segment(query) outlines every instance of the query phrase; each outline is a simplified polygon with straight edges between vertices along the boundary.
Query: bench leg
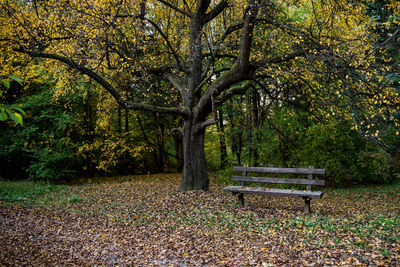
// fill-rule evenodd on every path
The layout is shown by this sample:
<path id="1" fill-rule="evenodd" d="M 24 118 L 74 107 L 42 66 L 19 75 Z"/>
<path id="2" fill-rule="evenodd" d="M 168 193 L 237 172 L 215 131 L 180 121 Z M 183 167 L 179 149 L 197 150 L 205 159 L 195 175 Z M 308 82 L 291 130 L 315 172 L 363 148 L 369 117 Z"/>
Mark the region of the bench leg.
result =
<path id="1" fill-rule="evenodd" d="M 311 210 L 310 205 L 311 199 L 307 197 L 304 198 L 305 202 L 305 210 L 304 210 L 306 214 L 311 214 Z"/>
<path id="2" fill-rule="evenodd" d="M 238 195 L 238 201 L 240 206 L 243 207 L 244 205 L 244 194 L 240 193 Z"/>

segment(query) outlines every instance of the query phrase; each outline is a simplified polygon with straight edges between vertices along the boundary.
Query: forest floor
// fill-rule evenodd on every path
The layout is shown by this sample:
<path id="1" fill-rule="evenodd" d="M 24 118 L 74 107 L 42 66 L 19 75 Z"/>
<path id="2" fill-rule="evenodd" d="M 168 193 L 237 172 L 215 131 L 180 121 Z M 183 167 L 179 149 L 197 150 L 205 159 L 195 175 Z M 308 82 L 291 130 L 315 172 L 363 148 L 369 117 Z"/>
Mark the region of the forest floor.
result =
<path id="1" fill-rule="evenodd" d="M 400 184 L 380 186 L 368 186 L 349 189 L 327 189 L 324 198 L 311 201 L 313 213 L 310 217 L 303 214 L 304 202 L 299 198 L 247 196 L 245 207 L 239 207 L 235 197 L 222 191 L 223 186 L 213 182 L 209 192 L 178 192 L 179 175 L 174 174 L 131 176 L 108 179 L 102 182 L 92 181 L 83 184 L 58 186 L 23 182 L 1 182 L 0 191 L 0 266 L 43 265 L 75 266 L 80 265 L 124 266 L 128 265 L 141 266 L 232 266 L 251 265 L 262 266 L 301 265 L 312 266 L 373 265 L 377 266 L 400 265 Z"/>

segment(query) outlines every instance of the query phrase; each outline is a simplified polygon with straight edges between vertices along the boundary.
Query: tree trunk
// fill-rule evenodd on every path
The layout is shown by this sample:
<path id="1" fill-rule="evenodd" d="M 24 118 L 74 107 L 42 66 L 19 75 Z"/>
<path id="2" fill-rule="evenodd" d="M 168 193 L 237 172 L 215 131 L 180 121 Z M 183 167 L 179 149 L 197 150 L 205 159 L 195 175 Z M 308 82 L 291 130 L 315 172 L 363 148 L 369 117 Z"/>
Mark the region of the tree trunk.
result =
<path id="1" fill-rule="evenodd" d="M 258 100 L 259 98 L 256 90 L 255 89 L 251 92 L 252 112 L 252 129 L 253 133 L 251 147 L 252 151 L 251 152 L 251 157 L 253 161 L 252 164 L 253 166 L 257 166 L 258 162 L 258 152 L 257 147 L 259 144 L 258 136 L 259 128 L 259 105 Z"/>
<path id="2" fill-rule="evenodd" d="M 231 138 L 231 146 L 232 154 L 233 152 L 236 156 L 237 160 L 237 165 L 241 165 L 241 154 L 243 145 L 242 134 L 242 130 L 239 125 L 235 125 L 234 120 L 234 115 L 232 109 L 228 107 L 227 112 L 230 124 L 231 131 L 233 131 Z"/>
<path id="3" fill-rule="evenodd" d="M 128 109 L 125 109 L 125 132 L 129 132 L 129 113 Z"/>
<path id="4" fill-rule="evenodd" d="M 160 167 L 161 165 L 162 167 L 162 171 L 164 172 L 168 172 L 167 156 L 165 150 L 165 146 L 164 129 L 164 125 L 162 121 L 162 117 L 157 113 L 155 113 L 155 117 L 158 127 L 159 134 L 158 139 L 159 160 Z"/>
<path id="5" fill-rule="evenodd" d="M 186 120 L 184 126 L 183 142 L 184 148 L 184 162 L 183 167 L 182 178 L 180 188 L 181 191 L 196 190 L 202 190 L 207 191 L 209 186 L 209 182 L 207 166 L 204 153 L 204 145 L 205 129 L 196 129 L 195 124 L 190 120 Z"/>
<path id="6" fill-rule="evenodd" d="M 179 133 L 177 133 L 175 134 L 174 135 L 175 149 L 176 153 L 177 165 L 177 170 L 178 172 L 182 172 L 183 168 L 183 156 L 184 158 L 183 151 L 183 144 L 182 135 Z"/>
<path id="7" fill-rule="evenodd" d="M 226 146 L 224 128 L 223 119 L 223 115 L 222 110 L 219 110 L 219 133 L 220 152 L 220 167 L 221 169 L 225 169 L 227 161 L 227 150 Z"/>
<path id="8" fill-rule="evenodd" d="M 118 105 L 118 110 L 117 117 L 118 115 L 117 122 L 117 131 L 118 133 L 122 133 L 122 118 L 121 120 L 122 115 L 121 111 L 121 107 L 122 106 Z"/>

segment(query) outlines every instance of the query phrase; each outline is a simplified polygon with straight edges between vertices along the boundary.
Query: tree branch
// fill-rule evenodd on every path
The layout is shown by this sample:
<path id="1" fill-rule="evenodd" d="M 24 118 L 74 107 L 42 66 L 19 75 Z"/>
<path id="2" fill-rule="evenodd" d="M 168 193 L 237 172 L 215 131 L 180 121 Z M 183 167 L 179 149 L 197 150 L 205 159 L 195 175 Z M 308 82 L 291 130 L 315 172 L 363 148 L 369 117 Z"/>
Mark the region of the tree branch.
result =
<path id="1" fill-rule="evenodd" d="M 189 112 L 182 108 L 174 108 L 155 106 L 147 104 L 137 103 L 127 103 L 125 106 L 125 108 L 135 110 L 142 110 L 146 111 L 157 112 L 167 114 L 171 114 L 180 115 L 184 117 L 188 117 L 189 116 Z"/>
<path id="2" fill-rule="evenodd" d="M 212 53 L 207 53 L 203 54 L 203 56 L 204 58 L 208 57 L 212 57 L 216 59 L 229 58 L 233 59 L 237 59 L 237 56 L 229 54 L 215 54 L 215 55 Z"/>
<path id="3" fill-rule="evenodd" d="M 204 18 L 204 22 L 203 23 L 205 24 L 209 22 L 219 15 L 229 4 L 227 0 L 223 0 L 215 6 L 211 11 L 206 14 Z"/>
<path id="4" fill-rule="evenodd" d="M 257 67 L 255 68 L 266 66 L 264 65 L 271 64 L 276 64 L 286 62 L 295 59 L 296 57 L 300 57 L 305 55 L 305 52 L 303 51 L 296 51 L 298 52 L 293 52 L 293 53 L 283 57 L 284 56 L 280 56 L 272 58 L 265 60 L 259 61 L 252 64 L 252 66 Z"/>
<path id="5" fill-rule="evenodd" d="M 73 59 L 65 57 L 60 55 L 41 52 L 26 51 L 25 49 L 21 48 L 15 48 L 14 51 L 26 54 L 34 58 L 41 58 L 54 59 L 61 62 L 78 71 L 81 73 L 86 75 L 93 79 L 105 88 L 116 100 L 122 107 L 125 107 L 126 102 L 122 98 L 121 96 L 113 86 L 103 78 L 96 73 L 92 70 L 75 62 Z"/>
<path id="6" fill-rule="evenodd" d="M 213 44 L 213 47 L 217 47 L 216 51 L 215 49 L 215 54 L 217 54 L 220 48 L 220 44 L 232 33 L 241 29 L 242 27 L 243 29 L 244 22 L 229 26 L 225 31 L 219 40 Z"/>
<path id="7" fill-rule="evenodd" d="M 195 131 L 198 131 L 212 125 L 217 123 L 217 119 L 216 121 L 213 117 L 212 119 L 210 119 L 197 125 Z"/>
<path id="8" fill-rule="evenodd" d="M 187 16 L 187 17 L 191 17 L 191 14 L 173 5 L 167 1 L 163 0 L 155 0 L 165 5 L 181 14 Z"/>
<path id="9" fill-rule="evenodd" d="M 182 93 L 184 89 L 184 88 L 171 73 L 166 73 L 162 76 L 165 78 L 177 89 Z"/>
<path id="10" fill-rule="evenodd" d="M 245 71 L 249 63 L 251 48 L 252 38 L 255 21 L 257 17 L 258 11 L 258 7 L 255 1 L 250 1 L 248 8 L 247 8 L 244 20 L 244 24 L 240 40 L 239 51 L 237 62 L 237 64 L 241 71 Z"/>
<path id="11" fill-rule="evenodd" d="M 151 20 L 147 18 L 140 18 L 147 21 L 160 33 L 160 34 L 166 42 L 167 45 L 169 49 L 173 55 L 176 61 L 177 62 L 180 69 L 183 69 L 183 65 L 182 61 L 180 57 L 176 52 L 167 37 L 161 29 L 156 23 Z"/>
<path id="12" fill-rule="evenodd" d="M 163 113 L 180 115 L 184 117 L 189 116 L 189 112 L 182 108 L 172 108 L 156 106 L 146 104 L 138 103 L 127 103 L 122 97 L 118 91 L 107 81 L 102 77 L 92 70 L 82 65 L 77 64 L 73 59 L 60 55 L 41 52 L 37 52 L 27 51 L 22 48 L 17 48 L 19 49 L 14 49 L 14 51 L 26 54 L 34 58 L 40 58 L 53 59 L 61 62 L 78 71 L 83 74 L 88 76 L 94 80 L 98 83 L 112 95 L 119 105 L 126 109 L 150 111 Z"/>
<path id="13" fill-rule="evenodd" d="M 250 2 L 245 14 L 240 41 L 238 57 L 235 64 L 231 68 L 231 69 L 215 80 L 201 98 L 196 106 L 194 116 L 195 120 L 200 120 L 205 118 L 209 113 L 212 108 L 211 97 L 220 95 L 220 94 L 231 86 L 241 81 L 249 79 L 252 75 L 253 69 L 249 65 L 249 61 L 251 49 L 252 37 L 255 21 L 257 17 L 259 6 L 253 1 Z"/>
<path id="14" fill-rule="evenodd" d="M 232 87 L 225 91 L 216 99 L 216 103 L 217 105 L 221 105 L 231 98 L 232 97 L 236 95 L 241 95 L 245 94 L 248 89 L 255 86 L 249 81 L 247 81 L 241 85 L 235 86 Z"/>

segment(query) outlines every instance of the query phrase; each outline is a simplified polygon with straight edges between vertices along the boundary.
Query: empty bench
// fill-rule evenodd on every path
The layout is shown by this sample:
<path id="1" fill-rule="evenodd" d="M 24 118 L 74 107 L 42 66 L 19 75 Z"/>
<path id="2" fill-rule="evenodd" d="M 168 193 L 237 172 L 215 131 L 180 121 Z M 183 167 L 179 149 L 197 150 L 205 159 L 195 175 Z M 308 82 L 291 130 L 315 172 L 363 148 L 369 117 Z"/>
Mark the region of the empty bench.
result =
<path id="1" fill-rule="evenodd" d="M 305 213 L 309 214 L 311 213 L 310 204 L 312 198 L 322 198 L 324 193 L 320 191 L 311 191 L 311 187 L 316 185 L 321 186 L 325 185 L 325 180 L 313 180 L 314 175 L 325 175 L 325 169 L 316 169 L 311 166 L 308 168 L 282 168 L 260 167 L 249 167 L 235 166 L 233 169 L 234 172 L 242 172 L 242 176 L 232 176 L 230 180 L 242 182 L 240 186 L 228 186 L 223 189 L 226 192 L 231 192 L 238 195 L 239 205 L 244 206 L 244 194 L 254 194 L 278 196 L 300 197 L 304 199 L 305 203 Z M 285 184 L 296 185 L 301 185 L 305 186 L 305 190 L 291 189 L 280 189 L 272 188 L 254 187 L 246 186 L 246 182 L 259 183 Z M 268 177 L 256 177 L 248 176 L 248 173 L 277 174 L 307 175 L 307 179 L 286 178 Z"/>

